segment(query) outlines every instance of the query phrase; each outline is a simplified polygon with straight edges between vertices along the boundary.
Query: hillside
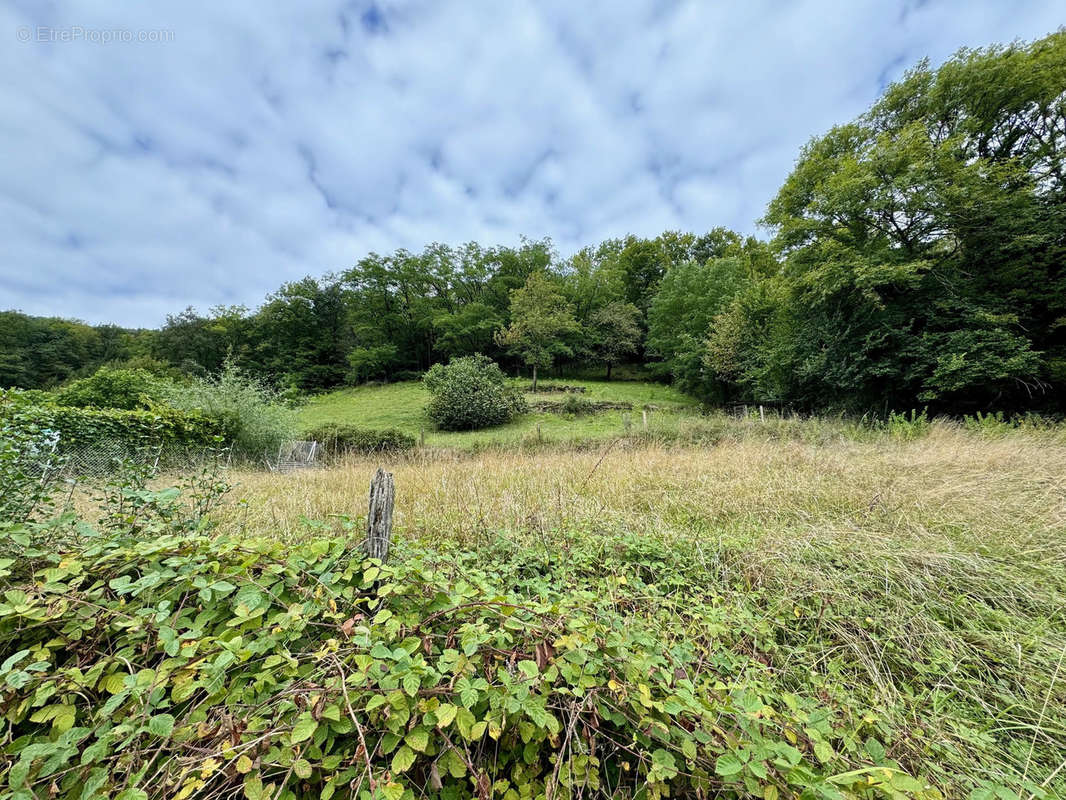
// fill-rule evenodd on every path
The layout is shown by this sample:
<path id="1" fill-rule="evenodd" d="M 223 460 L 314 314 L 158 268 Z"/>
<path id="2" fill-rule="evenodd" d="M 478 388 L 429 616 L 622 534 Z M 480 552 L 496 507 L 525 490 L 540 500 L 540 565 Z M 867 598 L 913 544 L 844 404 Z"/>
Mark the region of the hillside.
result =
<path id="1" fill-rule="evenodd" d="M 568 380 L 542 383 L 541 389 L 561 385 L 584 388 L 585 392 L 544 391 L 524 394 L 533 410 L 511 423 L 489 429 L 466 432 L 437 432 L 423 411 L 430 395 L 418 381 L 371 385 L 342 389 L 315 397 L 299 410 L 299 422 L 305 431 L 327 423 L 347 424 L 374 430 L 393 428 L 416 437 L 424 430 L 426 446 L 469 447 L 481 444 L 518 443 L 536 440 L 538 425 L 543 441 L 564 442 L 609 438 L 623 432 L 626 415 L 635 429 L 642 425 L 641 411 L 648 408 L 649 430 L 677 430 L 695 411 L 696 401 L 672 387 L 655 382 Z M 566 413 L 559 407 L 571 396 L 593 404 L 631 405 L 631 410 L 615 408 L 578 414 Z M 536 409 L 548 407 L 557 409 L 552 411 Z"/>

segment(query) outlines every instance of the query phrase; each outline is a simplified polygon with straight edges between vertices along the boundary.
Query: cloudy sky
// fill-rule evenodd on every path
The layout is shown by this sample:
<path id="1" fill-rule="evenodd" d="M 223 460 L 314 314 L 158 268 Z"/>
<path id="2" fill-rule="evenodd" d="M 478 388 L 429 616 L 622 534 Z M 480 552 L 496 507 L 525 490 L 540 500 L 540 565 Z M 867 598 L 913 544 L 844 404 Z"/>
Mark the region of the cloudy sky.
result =
<path id="1" fill-rule="evenodd" d="M 1066 21 L 1064 0 L 1007 0 L 692 2 L 463 1 L 145 2 L 4 0 L 0 4 L 0 243 L 0 308 L 152 327 L 183 307 L 242 303 L 253 307 L 283 281 L 344 268 L 368 253 L 441 242 L 517 243 L 519 235 L 551 237 L 563 255 L 607 237 L 728 226 L 750 233 L 807 139 L 867 109 L 885 85 L 922 57 L 940 62 L 961 47 L 1043 36 Z"/>

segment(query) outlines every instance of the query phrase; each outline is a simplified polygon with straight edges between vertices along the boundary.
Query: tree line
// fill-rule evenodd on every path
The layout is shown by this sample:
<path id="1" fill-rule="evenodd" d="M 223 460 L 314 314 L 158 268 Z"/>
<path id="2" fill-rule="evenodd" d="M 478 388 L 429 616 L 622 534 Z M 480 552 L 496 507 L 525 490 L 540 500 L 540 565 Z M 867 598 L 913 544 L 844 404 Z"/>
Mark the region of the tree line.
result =
<path id="1" fill-rule="evenodd" d="M 611 239 L 563 257 L 546 238 L 505 246 L 431 244 L 419 252 L 372 253 L 345 271 L 284 284 L 255 310 L 232 306 L 174 314 L 159 330 L 132 330 L 3 312 L 0 316 L 0 386 L 49 387 L 108 363 L 128 363 L 193 373 L 216 372 L 228 358 L 280 387 L 312 392 L 374 379 L 409 379 L 450 358 L 481 353 L 511 368 L 543 369 L 558 364 L 594 366 L 608 376 L 614 364 L 635 363 L 711 403 L 758 402 L 808 409 L 885 410 L 927 406 L 942 411 L 1061 409 L 1066 372 L 1066 211 L 1064 179 L 1066 144 L 1066 33 L 1061 31 L 1035 42 L 962 51 L 936 70 L 923 61 L 887 89 L 867 113 L 808 142 L 761 222 L 771 235 L 764 241 L 724 229 Z"/>

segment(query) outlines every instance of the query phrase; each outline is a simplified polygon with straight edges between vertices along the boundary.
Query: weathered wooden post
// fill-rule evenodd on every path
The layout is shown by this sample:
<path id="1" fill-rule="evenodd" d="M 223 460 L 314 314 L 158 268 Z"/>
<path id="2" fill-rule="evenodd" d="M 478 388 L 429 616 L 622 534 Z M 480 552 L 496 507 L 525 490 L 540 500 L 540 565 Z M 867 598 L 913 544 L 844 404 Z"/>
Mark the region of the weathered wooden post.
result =
<path id="1" fill-rule="evenodd" d="M 539 422 L 536 427 L 537 433 L 537 437 L 538 443 L 542 443 L 543 441 L 541 425 Z"/>
<path id="2" fill-rule="evenodd" d="M 759 410 L 760 420 L 761 422 L 765 422 L 765 418 L 764 409 L 763 405 L 759 404 Z"/>
<path id="3" fill-rule="evenodd" d="M 648 427 L 648 418 L 647 409 L 642 409 L 642 424 L 643 432 L 647 433 Z"/>
<path id="4" fill-rule="evenodd" d="M 379 468 L 370 484 L 369 506 L 367 520 L 365 548 L 368 558 L 377 559 L 384 563 L 387 559 L 390 545 L 394 496 L 394 482 L 392 474 Z"/>

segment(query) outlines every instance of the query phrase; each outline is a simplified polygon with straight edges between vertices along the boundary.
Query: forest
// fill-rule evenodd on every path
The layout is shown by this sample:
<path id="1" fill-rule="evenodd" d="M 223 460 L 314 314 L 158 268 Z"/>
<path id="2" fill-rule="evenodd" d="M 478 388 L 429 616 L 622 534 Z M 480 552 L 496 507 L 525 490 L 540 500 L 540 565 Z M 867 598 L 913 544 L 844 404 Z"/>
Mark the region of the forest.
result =
<path id="1" fill-rule="evenodd" d="M 665 232 L 653 238 L 625 235 L 562 255 L 548 237 L 504 245 L 430 243 L 419 252 L 370 253 L 348 268 L 283 284 L 254 310 L 238 306 L 176 312 L 158 329 L 129 329 L 0 312 L 0 387 L 50 388 L 106 365 L 139 366 L 162 372 L 214 373 L 228 360 L 285 391 L 316 392 L 373 380 L 408 380 L 453 357 L 484 353 L 512 372 L 522 368 L 597 370 L 608 378 L 616 365 L 632 365 L 710 404 L 755 403 L 799 410 L 873 412 L 922 408 L 949 414 L 983 410 L 1061 412 L 1066 374 L 1066 33 L 1058 32 L 1036 42 L 963 51 L 936 69 L 922 62 L 889 87 L 865 114 L 808 142 L 760 222 L 763 239 L 708 225 L 707 233 Z"/>

